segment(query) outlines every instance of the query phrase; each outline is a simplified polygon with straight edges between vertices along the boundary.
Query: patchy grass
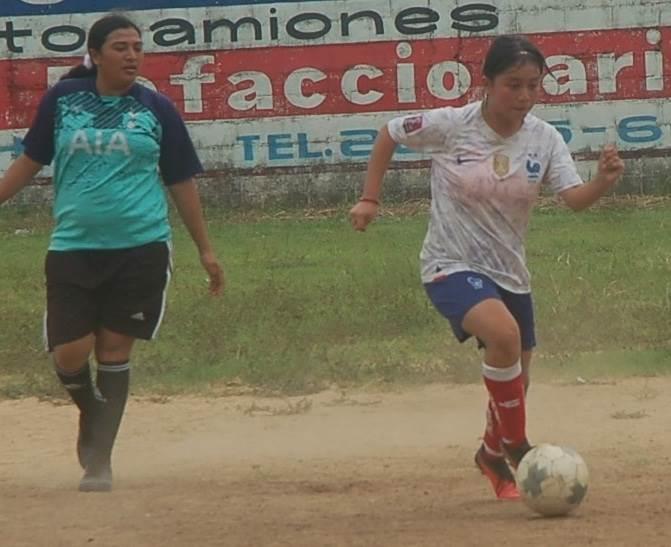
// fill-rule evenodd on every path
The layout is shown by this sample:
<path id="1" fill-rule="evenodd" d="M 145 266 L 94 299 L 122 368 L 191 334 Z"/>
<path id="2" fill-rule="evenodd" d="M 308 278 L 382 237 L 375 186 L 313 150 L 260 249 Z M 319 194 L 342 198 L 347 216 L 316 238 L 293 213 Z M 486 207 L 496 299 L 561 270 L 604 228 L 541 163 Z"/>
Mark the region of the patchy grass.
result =
<path id="1" fill-rule="evenodd" d="M 345 210 L 236 212 L 208 211 L 212 239 L 225 265 L 228 285 L 223 298 L 209 298 L 194 248 L 178 221 L 174 221 L 176 273 L 170 293 L 168 314 L 158 341 L 138 344 L 134 357 L 134 390 L 139 393 L 226 392 L 229 386 L 251 386 L 288 393 L 307 393 L 331 385 L 389 384 L 440 381 L 470 382 L 479 380 L 478 359 L 472 344 L 461 346 L 452 340 L 447 325 L 427 300 L 419 279 L 417 258 L 426 226 L 426 203 L 414 202 L 391 208 L 363 235 L 350 229 Z M 538 337 L 537 377 L 548 379 L 600 378 L 622 375 L 656 375 L 671 371 L 671 268 L 670 247 L 671 203 L 665 199 L 631 200 L 619 199 L 594 210 L 576 215 L 545 201 L 535 213 L 529 235 L 528 258 L 532 270 Z M 0 243 L 3 253 L 0 280 L 0 396 L 62 396 L 41 342 L 44 301 L 43 260 L 51 224 L 48 212 L 3 208 L 0 212 Z"/>

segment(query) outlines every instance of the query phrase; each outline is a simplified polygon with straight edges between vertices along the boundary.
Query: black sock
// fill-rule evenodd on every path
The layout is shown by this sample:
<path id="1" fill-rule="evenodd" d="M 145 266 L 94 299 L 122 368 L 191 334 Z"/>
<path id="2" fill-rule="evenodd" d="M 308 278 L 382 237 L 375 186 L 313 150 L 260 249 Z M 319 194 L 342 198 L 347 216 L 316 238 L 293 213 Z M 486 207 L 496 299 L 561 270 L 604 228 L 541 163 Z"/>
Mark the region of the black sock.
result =
<path id="1" fill-rule="evenodd" d="M 128 362 L 101 362 L 98 367 L 97 376 L 97 386 L 105 400 L 104 410 L 100 422 L 100 458 L 108 463 L 110 459 L 113 447 L 123 416 L 127 399 L 129 387 L 130 366 Z"/>
<path id="2" fill-rule="evenodd" d="M 78 408 L 84 414 L 93 410 L 96 405 L 100 403 L 100 399 L 93 385 L 91 375 L 89 363 L 87 361 L 80 370 L 73 372 L 64 371 L 56 365 L 56 374 Z"/>

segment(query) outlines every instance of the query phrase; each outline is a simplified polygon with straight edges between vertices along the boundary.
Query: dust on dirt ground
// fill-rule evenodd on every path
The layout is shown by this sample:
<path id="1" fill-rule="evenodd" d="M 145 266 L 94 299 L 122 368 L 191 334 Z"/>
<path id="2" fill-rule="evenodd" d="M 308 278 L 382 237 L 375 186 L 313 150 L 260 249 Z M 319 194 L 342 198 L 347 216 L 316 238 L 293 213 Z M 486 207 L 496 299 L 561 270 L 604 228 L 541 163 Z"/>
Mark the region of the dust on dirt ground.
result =
<path id="1" fill-rule="evenodd" d="M 651 378 L 585 385 L 534 385 L 528 399 L 530 440 L 570 444 L 582 453 L 590 467 L 591 481 L 587 499 L 573 516 L 556 519 L 535 518 L 521 502 L 497 502 L 471 462 L 483 427 L 485 396 L 482 386 L 439 385 L 395 392 L 327 392 L 304 398 L 279 399 L 234 397 L 212 399 L 174 398 L 162 404 L 135 399 L 130 402 L 115 454 L 115 490 L 108 494 L 82 494 L 76 489 L 80 474 L 73 450 L 76 433 L 76 409 L 32 400 L 0 402 L 3 440 L 0 444 L 0 545 L 7 546 L 306 546 L 478 546 L 487 544 L 544 546 L 671 546 L 671 519 L 667 516 L 671 493 L 671 379 Z"/>

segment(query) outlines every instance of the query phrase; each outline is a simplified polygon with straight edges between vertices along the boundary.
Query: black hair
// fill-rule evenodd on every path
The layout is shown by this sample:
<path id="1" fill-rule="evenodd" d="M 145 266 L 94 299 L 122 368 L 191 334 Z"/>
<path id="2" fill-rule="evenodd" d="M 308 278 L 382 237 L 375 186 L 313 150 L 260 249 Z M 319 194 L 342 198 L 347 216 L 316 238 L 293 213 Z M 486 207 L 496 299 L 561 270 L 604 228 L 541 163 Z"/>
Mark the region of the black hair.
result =
<path id="1" fill-rule="evenodd" d="M 527 62 L 536 64 L 542 74 L 547 67 L 545 57 L 537 47 L 526 38 L 519 36 L 498 36 L 491 45 L 486 56 L 483 68 L 483 73 L 489 80 L 493 80 L 497 76 L 511 68 L 521 65 Z"/>
<path id="2" fill-rule="evenodd" d="M 126 29 L 130 28 L 135 29 L 141 36 L 141 30 L 134 22 L 124 15 L 120 14 L 109 14 L 96 21 L 89 30 L 87 40 L 87 51 L 93 50 L 100 51 L 109 34 L 119 29 Z M 95 65 L 88 67 L 82 63 L 76 66 L 60 78 L 62 79 L 81 78 L 93 76 L 97 74 L 97 68 Z"/>

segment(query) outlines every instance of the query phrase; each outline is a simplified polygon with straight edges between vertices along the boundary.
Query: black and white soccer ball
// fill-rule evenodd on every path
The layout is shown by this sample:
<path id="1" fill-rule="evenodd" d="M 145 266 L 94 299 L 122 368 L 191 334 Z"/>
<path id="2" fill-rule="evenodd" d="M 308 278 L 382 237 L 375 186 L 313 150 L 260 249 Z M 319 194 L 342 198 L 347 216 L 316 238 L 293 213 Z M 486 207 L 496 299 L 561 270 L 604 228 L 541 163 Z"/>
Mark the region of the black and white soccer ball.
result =
<path id="1" fill-rule="evenodd" d="M 536 512 L 544 516 L 558 516 L 565 515 L 576 509 L 582 502 L 588 489 L 589 475 L 587 465 L 581 456 L 574 450 L 570 448 L 551 444 L 539 444 L 532 448 L 519 463 L 516 473 L 516 479 L 521 496 L 526 505 Z"/>

